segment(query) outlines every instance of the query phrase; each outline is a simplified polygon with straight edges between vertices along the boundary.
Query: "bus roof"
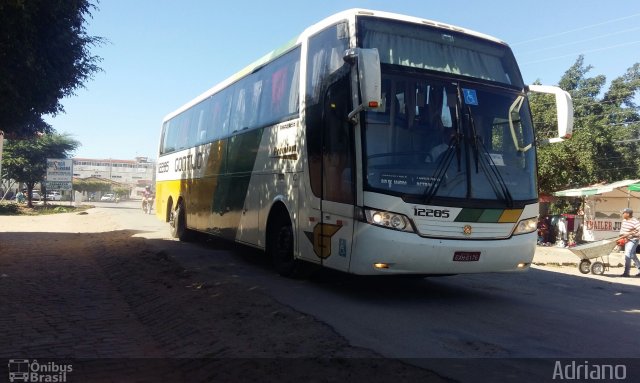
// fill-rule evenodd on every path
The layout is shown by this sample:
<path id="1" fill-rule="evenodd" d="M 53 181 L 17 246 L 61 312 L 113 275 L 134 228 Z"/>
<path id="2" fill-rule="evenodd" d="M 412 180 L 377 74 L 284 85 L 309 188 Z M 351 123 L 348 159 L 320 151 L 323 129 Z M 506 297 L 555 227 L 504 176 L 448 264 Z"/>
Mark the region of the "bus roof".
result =
<path id="1" fill-rule="evenodd" d="M 370 10 L 358 8 L 354 8 L 337 13 L 330 16 L 307 28 L 299 35 L 280 47 L 266 54 L 247 66 L 211 88 L 174 111 L 165 116 L 163 123 L 195 105 L 237 81 L 297 46 L 306 38 L 318 32 L 324 28 L 345 19 L 350 21 L 355 20 L 355 16 L 370 16 L 426 25 L 437 28 L 449 30 L 474 36 L 483 39 L 490 40 L 496 43 L 506 45 L 505 42 L 489 35 L 453 25 L 427 19 L 411 16 L 387 12 Z"/>

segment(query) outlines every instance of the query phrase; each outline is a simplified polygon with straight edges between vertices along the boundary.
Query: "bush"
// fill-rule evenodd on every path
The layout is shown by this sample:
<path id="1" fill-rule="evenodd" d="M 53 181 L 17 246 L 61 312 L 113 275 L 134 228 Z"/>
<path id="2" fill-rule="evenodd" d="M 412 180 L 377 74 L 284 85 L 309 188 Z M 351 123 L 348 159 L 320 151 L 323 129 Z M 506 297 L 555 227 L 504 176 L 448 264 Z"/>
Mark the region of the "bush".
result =
<path id="1" fill-rule="evenodd" d="M 0 215 L 14 215 L 19 213 L 19 208 L 17 204 L 15 203 L 2 203 L 4 204 L 0 204 Z"/>

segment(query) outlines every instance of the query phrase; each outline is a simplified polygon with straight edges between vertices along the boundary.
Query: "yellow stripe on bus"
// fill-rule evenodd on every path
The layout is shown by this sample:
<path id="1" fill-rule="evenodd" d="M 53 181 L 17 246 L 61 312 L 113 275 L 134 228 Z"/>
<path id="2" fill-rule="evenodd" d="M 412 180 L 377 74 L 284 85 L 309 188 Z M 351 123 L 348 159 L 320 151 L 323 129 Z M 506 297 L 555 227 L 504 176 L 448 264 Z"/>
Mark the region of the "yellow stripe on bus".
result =
<path id="1" fill-rule="evenodd" d="M 523 209 L 506 209 L 502 214 L 497 222 L 502 223 L 513 223 L 518 222 L 519 219 L 523 211 Z"/>

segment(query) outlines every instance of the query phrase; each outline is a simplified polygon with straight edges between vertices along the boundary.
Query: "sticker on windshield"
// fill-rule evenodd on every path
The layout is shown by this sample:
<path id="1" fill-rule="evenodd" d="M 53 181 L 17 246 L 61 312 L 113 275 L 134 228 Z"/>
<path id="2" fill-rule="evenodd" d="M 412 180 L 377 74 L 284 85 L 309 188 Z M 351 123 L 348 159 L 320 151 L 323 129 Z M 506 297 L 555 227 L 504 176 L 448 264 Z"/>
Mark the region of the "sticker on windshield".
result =
<path id="1" fill-rule="evenodd" d="M 468 105 L 475 105 L 475 106 L 479 105 L 477 97 L 476 90 L 472 89 L 468 89 L 462 88 L 465 102 Z"/>
<path id="2" fill-rule="evenodd" d="M 498 153 L 488 153 L 489 156 L 492 162 L 492 164 L 495 164 L 495 166 L 505 166 L 505 165 L 502 154 Z"/>

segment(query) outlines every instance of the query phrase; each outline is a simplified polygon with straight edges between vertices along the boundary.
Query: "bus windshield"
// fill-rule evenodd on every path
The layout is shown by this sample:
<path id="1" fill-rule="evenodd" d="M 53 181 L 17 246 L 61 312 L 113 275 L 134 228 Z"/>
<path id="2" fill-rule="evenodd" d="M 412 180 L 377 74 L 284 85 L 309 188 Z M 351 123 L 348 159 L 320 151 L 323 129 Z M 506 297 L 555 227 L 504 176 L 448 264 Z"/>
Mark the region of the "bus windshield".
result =
<path id="1" fill-rule="evenodd" d="M 481 200 L 492 205 L 512 207 L 517 202 L 530 202 L 537 198 L 534 134 L 528 105 L 524 94 L 511 88 L 441 78 L 419 73 L 405 74 L 401 71 L 392 71 L 385 64 L 382 79 L 383 106 L 376 111 L 367 111 L 363 135 L 366 184 L 367 189 L 397 195 L 416 203 L 460 203 L 464 201 Z"/>
<path id="2" fill-rule="evenodd" d="M 358 18 L 358 35 L 359 45 L 363 48 L 377 48 L 379 52 L 381 63 L 429 70 L 471 77 L 478 79 L 497 82 L 522 89 L 524 85 L 514 57 L 510 49 L 507 45 L 451 30 L 435 28 L 425 25 L 363 16 Z"/>

